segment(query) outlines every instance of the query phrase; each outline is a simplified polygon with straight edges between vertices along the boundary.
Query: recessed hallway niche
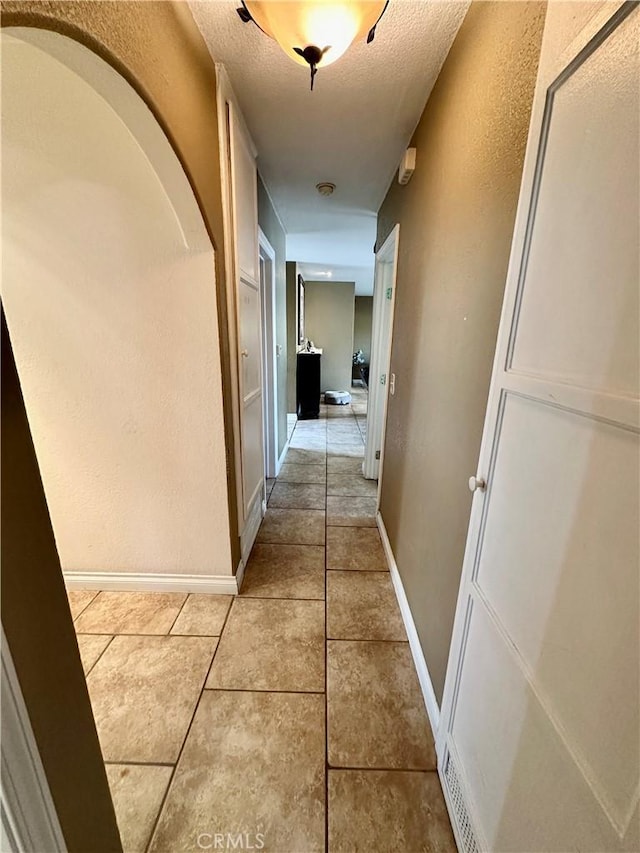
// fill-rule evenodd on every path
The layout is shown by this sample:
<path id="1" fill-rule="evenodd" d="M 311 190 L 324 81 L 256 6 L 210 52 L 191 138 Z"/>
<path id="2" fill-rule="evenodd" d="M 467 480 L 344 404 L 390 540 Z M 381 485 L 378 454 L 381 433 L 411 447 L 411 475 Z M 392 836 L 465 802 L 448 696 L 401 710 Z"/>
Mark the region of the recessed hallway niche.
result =
<path id="1" fill-rule="evenodd" d="M 7 27 L 2 34 L 3 158 L 3 302 L 61 563 L 67 579 L 80 581 L 95 573 L 104 585 L 111 575 L 232 575 L 231 563 L 219 345 L 213 249 L 183 167 L 150 110 L 128 83 L 101 59 L 75 41 L 50 31 Z"/>

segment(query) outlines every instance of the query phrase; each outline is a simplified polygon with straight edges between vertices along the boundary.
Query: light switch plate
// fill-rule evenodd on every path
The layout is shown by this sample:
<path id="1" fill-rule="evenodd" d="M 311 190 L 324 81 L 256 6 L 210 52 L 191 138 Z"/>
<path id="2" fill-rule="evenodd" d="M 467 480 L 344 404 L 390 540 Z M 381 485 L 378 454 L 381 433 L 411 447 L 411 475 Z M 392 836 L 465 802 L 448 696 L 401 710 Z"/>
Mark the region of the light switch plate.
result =
<path id="1" fill-rule="evenodd" d="M 389 391 L 391 395 L 395 395 L 395 374 L 391 372 L 390 376 L 389 385 Z"/>

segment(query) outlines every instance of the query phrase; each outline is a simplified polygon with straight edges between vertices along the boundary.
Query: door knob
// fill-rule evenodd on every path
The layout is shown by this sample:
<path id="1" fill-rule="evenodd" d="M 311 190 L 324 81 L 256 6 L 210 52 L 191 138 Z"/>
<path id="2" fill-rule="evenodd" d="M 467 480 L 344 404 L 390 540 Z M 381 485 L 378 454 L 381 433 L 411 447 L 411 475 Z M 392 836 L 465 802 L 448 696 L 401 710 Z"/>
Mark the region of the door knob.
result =
<path id="1" fill-rule="evenodd" d="M 476 490 L 485 491 L 486 489 L 486 481 L 482 478 L 478 478 L 475 476 L 471 476 L 468 482 L 469 488 L 471 492 L 475 492 Z"/>
<path id="2" fill-rule="evenodd" d="M 241 356 L 245 358 L 248 357 L 249 353 L 247 349 L 243 349 L 241 352 Z"/>

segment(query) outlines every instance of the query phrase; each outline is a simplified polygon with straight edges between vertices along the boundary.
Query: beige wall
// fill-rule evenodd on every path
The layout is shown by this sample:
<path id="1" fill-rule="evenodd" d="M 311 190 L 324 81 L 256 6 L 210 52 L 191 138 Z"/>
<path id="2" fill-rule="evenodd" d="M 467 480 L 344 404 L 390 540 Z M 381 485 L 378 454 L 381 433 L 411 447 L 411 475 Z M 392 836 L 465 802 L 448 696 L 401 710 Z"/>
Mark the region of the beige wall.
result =
<path id="1" fill-rule="evenodd" d="M 5 179 L 2 183 L 2 296 L 63 570 L 77 572 L 232 575 L 231 562 L 214 255 L 189 184 L 175 154 L 146 107 L 118 73 L 84 47 L 55 33 L 2 29 L 2 148 Z"/>
<path id="2" fill-rule="evenodd" d="M 351 384 L 353 342 L 355 286 L 354 282 L 305 282 L 305 336 L 317 346 L 323 349 L 321 364 L 321 390 L 350 390 Z"/>
<path id="3" fill-rule="evenodd" d="M 288 371 L 287 307 L 286 262 L 286 235 L 261 178 L 258 175 L 258 223 L 275 252 L 276 320 L 276 343 L 281 349 L 276 361 L 277 403 L 278 411 L 278 456 L 283 451 L 287 438 L 287 375 Z"/>
<path id="4" fill-rule="evenodd" d="M 81 0 L 71 3 L 64 0 L 1 0 L 2 26 L 34 26 L 57 31 L 86 45 L 116 69 L 129 82 L 151 109 L 180 160 L 196 197 L 205 225 L 216 251 L 216 282 L 222 368 L 224 420 L 227 453 L 226 464 L 233 564 L 237 565 L 240 557 L 234 460 L 234 437 L 229 389 L 231 382 L 225 288 L 222 197 L 220 180 L 217 114 L 214 104 L 216 85 L 215 67 L 186 3 L 137 0 L 125 3 L 114 0 Z"/>
<path id="5" fill-rule="evenodd" d="M 287 407 L 289 413 L 297 413 L 296 386 L 296 355 L 298 344 L 297 295 L 297 264 L 293 262 L 286 262 L 286 286 L 287 340 Z"/>
<path id="6" fill-rule="evenodd" d="M 370 361 L 373 306 L 373 296 L 355 296 L 355 302 L 354 325 L 354 334 L 353 351 L 362 350 L 368 364 Z"/>
<path id="7" fill-rule="evenodd" d="M 381 510 L 413 614 L 437 696 L 441 700 L 471 503 L 467 482 L 477 462 L 519 188 L 544 19 L 545 4 L 521 2 L 473 2 L 444 65 L 411 143 L 417 150 L 417 169 L 408 187 L 393 184 L 379 212 L 377 244 L 381 244 L 396 223 L 400 223 L 398 273 L 391 369 L 397 376 L 395 396 L 389 398 Z"/>

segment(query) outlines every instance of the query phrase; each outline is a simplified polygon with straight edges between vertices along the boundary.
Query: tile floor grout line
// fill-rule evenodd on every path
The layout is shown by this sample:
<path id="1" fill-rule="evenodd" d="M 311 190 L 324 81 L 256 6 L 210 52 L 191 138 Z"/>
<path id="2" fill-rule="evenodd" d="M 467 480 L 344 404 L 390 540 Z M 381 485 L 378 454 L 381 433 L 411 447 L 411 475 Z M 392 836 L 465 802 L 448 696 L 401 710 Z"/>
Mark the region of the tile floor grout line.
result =
<path id="1" fill-rule="evenodd" d="M 140 766 L 147 767 L 145 766 L 158 767 L 174 767 L 174 764 L 170 762 L 148 762 L 127 760 L 121 761 L 112 761 L 104 760 L 105 767 L 110 765 L 114 766 L 123 765 Z"/>
<path id="2" fill-rule="evenodd" d="M 296 542 L 267 541 L 257 541 L 257 539 L 255 544 L 266 545 L 293 545 L 298 547 L 302 546 L 319 547 L 324 547 L 324 543 L 320 543 L 316 542 L 312 543 Z"/>
<path id="3" fill-rule="evenodd" d="M 388 640 L 366 639 L 356 639 L 334 638 L 328 638 L 328 642 L 329 641 L 333 643 L 338 642 L 348 642 L 352 643 L 356 642 L 369 643 L 379 643 L 402 644 L 407 644 L 409 640 Z"/>
<path id="4" fill-rule="evenodd" d="M 81 615 L 83 615 L 88 608 L 90 606 L 94 603 L 102 591 L 103 590 L 98 590 L 93 597 L 75 617 L 72 617 L 72 621 L 74 625 Z M 75 591 L 67 589 L 67 598 L 69 593 Z"/>
<path id="5" fill-rule="evenodd" d="M 327 497 L 348 498 L 369 498 L 372 496 L 368 494 L 327 494 Z"/>
<path id="6" fill-rule="evenodd" d="M 244 600 L 249 599 L 253 600 L 270 601 L 324 601 L 324 597 L 320 598 L 308 597 L 276 596 L 245 595 L 244 595 L 240 597 Z"/>
<path id="7" fill-rule="evenodd" d="M 297 508 L 304 509 L 317 510 L 321 509 L 318 507 L 307 507 L 291 506 L 287 506 L 272 504 L 269 501 L 266 506 L 270 509 L 293 509 Z"/>
<path id="8" fill-rule="evenodd" d="M 190 633 L 177 633 L 165 635 L 170 637 L 183 638 L 181 639 L 192 637 L 202 639 L 220 639 L 221 634 Z"/>
<path id="9" fill-rule="evenodd" d="M 89 676 L 106 651 L 110 646 L 115 638 L 116 634 L 113 634 L 104 648 L 93 663 L 89 668 L 85 674 L 85 681 Z M 82 635 L 76 634 L 76 640 L 78 636 L 105 636 L 100 634 L 90 635 Z"/>
<path id="10" fill-rule="evenodd" d="M 166 788 L 153 824 L 151 831 L 144 849 L 144 853 L 148 853 L 155 834 L 172 785 L 175 778 L 178 765 L 183 752 L 196 715 L 205 690 L 205 686 L 215 660 L 216 655 L 220 646 L 221 639 L 235 601 L 232 601 L 228 609 L 209 665 L 205 674 L 200 692 L 197 699 L 181 745 L 177 755 L 169 781 Z"/>
<path id="11" fill-rule="evenodd" d="M 268 688 L 242 688 L 220 687 L 208 687 L 204 686 L 203 692 L 245 693 L 262 693 L 290 695 L 310 695 L 325 696 L 324 690 L 288 690 Z"/>
<path id="12" fill-rule="evenodd" d="M 327 641 L 336 642 L 355 642 L 378 643 L 387 643 L 396 644 L 400 643 L 404 644 L 408 643 L 408 640 L 396 640 L 372 638 L 346 637 L 333 637 L 327 636 Z"/>
<path id="13" fill-rule="evenodd" d="M 311 485 L 326 486 L 326 484 L 322 482 L 318 482 L 317 480 L 280 480 L 279 483 L 287 485 Z"/>
<path id="14" fill-rule="evenodd" d="M 437 768 L 426 769 L 420 768 L 396 767 L 361 766 L 331 765 L 329 769 L 332 771 L 363 772 L 379 772 L 420 773 L 428 774 L 432 773 L 437 775 L 438 771 Z"/>
<path id="15" fill-rule="evenodd" d="M 390 574 L 389 569 L 354 569 L 332 568 L 327 568 L 327 572 L 340 572 L 352 574 L 358 573 L 373 574 Z M 360 528 L 363 529 L 374 529 L 372 528 Z"/>
<path id="16" fill-rule="evenodd" d="M 170 635 L 172 630 L 179 618 L 191 594 L 190 593 L 186 593 L 185 597 L 179 609 L 177 614 L 170 627 L 167 633 L 168 637 Z"/>
<path id="17" fill-rule="evenodd" d="M 219 638 L 220 634 L 181 634 L 125 632 L 116 631 L 111 638 L 111 641 L 117 637 L 123 637 L 158 638 L 165 637 L 169 639 L 176 637 L 179 638 L 189 638 L 189 637 L 210 639 Z M 86 632 L 80 632 L 75 636 L 106 636 L 105 632 L 98 632 L 94 633 Z M 214 592 L 210 595 L 217 595 Z"/>
<path id="18" fill-rule="evenodd" d="M 324 546 L 317 544 L 312 544 L 310 545 L 305 543 L 287 542 L 278 542 L 274 543 L 268 542 L 258 542 L 256 541 L 255 545 L 261 545 L 284 547 L 297 547 L 321 548 Z"/>

